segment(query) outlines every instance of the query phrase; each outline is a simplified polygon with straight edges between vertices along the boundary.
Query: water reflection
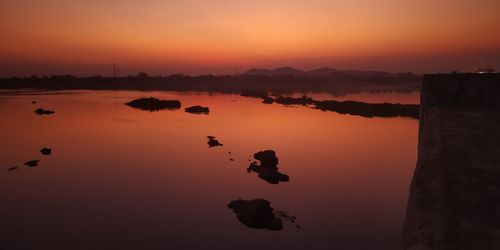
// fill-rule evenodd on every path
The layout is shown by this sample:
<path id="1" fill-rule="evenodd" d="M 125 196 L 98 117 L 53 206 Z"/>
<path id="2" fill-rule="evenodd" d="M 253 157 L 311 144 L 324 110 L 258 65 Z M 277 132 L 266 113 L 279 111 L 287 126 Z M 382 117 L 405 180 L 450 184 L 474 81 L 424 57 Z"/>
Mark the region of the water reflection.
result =
<path id="1" fill-rule="evenodd" d="M 246 249 L 398 249 L 399 234 L 407 199 L 407 188 L 414 166 L 418 121 L 409 119 L 368 119 L 358 116 L 347 116 L 332 112 L 324 112 L 306 107 L 287 108 L 282 105 L 263 105 L 260 100 L 232 95 L 197 93 L 150 92 L 146 95 L 166 100 L 181 100 L 183 107 L 202 105 L 218 111 L 206 116 L 191 115 L 180 110 L 154 113 L 139 111 L 122 104 L 144 96 L 145 92 L 127 91 L 78 91 L 82 94 L 37 95 L 36 99 L 43 107 L 57 110 L 57 119 L 43 119 L 33 114 L 33 95 L 0 95 L 0 111 L 6 118 L 0 124 L 0 164 L 6 168 L 0 172 L 0 194 L 2 201 L 0 216 L 4 230 L 0 230 L 0 241 L 5 249 L 70 249 L 78 242 L 82 249 L 92 249 L 98 246 L 108 249 Z M 236 197 L 267 198 L 275 218 L 280 219 L 284 229 L 277 234 L 267 230 L 252 230 L 236 221 L 238 216 L 223 206 Z M 262 165 L 271 165 L 268 176 L 277 176 L 278 168 L 295 179 L 285 184 L 275 177 L 281 185 L 270 185 L 268 180 L 255 180 L 256 175 L 265 176 Z M 279 156 L 279 161 L 260 162 L 259 155 L 247 162 L 249 153 L 272 148 Z M 307 230 L 287 230 L 297 218 L 278 208 L 289 208 L 300 220 L 300 224 L 307 225 Z M 214 135 L 225 148 L 207 149 L 206 135 Z M 41 169 L 24 169 L 23 162 L 38 159 Z M 52 148 L 52 157 L 40 156 L 40 148 Z M 255 169 L 249 174 L 245 171 L 253 159 L 257 161 Z M 20 170 L 4 171 L 18 165 Z M 32 213 L 33 207 L 37 207 L 37 213 Z"/>

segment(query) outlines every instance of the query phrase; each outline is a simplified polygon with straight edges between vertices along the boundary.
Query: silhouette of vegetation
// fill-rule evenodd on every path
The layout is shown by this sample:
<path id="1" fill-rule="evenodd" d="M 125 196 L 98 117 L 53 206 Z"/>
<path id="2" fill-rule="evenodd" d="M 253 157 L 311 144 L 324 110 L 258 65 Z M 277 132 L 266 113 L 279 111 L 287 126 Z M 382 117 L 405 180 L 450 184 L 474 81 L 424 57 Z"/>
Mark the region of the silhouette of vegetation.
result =
<path id="1" fill-rule="evenodd" d="M 419 89 L 421 81 L 421 76 L 410 74 L 394 74 L 383 72 L 357 71 L 341 71 L 330 74 L 276 74 L 266 75 L 254 74 L 226 75 L 216 76 L 212 75 L 190 76 L 176 74 L 168 76 L 150 76 L 146 73 L 141 73 L 136 76 L 114 77 L 93 76 L 89 77 L 77 77 L 69 75 L 37 76 L 23 78 L 17 77 L 0 79 L 0 89 L 20 89 L 24 88 L 50 90 L 79 90 L 83 89 L 96 90 L 152 90 L 175 91 L 199 91 L 210 92 L 239 93 L 246 90 L 255 90 L 265 92 L 297 92 L 301 93 L 312 92 L 320 92 L 341 94 L 364 91 L 410 91 Z"/>
<path id="2" fill-rule="evenodd" d="M 254 154 L 254 158 L 260 161 L 260 165 L 256 162 L 252 162 L 247 169 L 248 172 L 254 172 L 258 173 L 259 178 L 266 181 L 271 184 L 279 184 L 279 182 L 289 182 L 289 176 L 279 172 L 277 167 L 278 163 L 278 158 L 273 150 L 264 150 L 266 151 L 261 151 Z"/>
<path id="3" fill-rule="evenodd" d="M 148 98 L 142 98 L 133 100 L 125 104 L 129 106 L 134 108 L 152 112 L 167 109 L 172 110 L 179 109 L 181 106 L 181 102 L 177 100 L 161 100 L 156 98 L 150 97 Z"/>
<path id="4" fill-rule="evenodd" d="M 264 199 L 245 200 L 239 199 L 230 202 L 227 206 L 236 214 L 239 221 L 246 226 L 250 228 L 274 230 L 275 231 L 282 230 L 283 228 L 282 220 L 273 213 L 273 208 L 270 206 L 270 202 Z"/>
<path id="5" fill-rule="evenodd" d="M 196 114 L 203 114 L 208 115 L 209 113 L 209 108 L 207 107 L 203 107 L 198 105 L 196 106 L 189 107 L 185 109 L 185 112 Z"/>

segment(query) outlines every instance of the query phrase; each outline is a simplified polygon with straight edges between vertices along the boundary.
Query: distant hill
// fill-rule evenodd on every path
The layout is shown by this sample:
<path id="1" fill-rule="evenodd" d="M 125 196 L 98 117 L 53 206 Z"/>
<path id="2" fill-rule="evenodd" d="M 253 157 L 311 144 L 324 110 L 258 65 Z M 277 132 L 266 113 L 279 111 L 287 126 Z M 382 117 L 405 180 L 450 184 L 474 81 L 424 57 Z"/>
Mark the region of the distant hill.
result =
<path id="1" fill-rule="evenodd" d="M 312 70 L 308 72 L 309 75 L 316 76 L 330 76 L 334 74 L 337 74 L 339 71 L 335 69 L 331 68 L 319 68 L 321 69 Z"/>
<path id="2" fill-rule="evenodd" d="M 374 76 L 384 76 L 395 75 L 392 73 L 380 71 L 374 71 L 366 70 L 368 71 L 358 70 L 344 70 L 340 71 L 332 68 L 321 68 L 309 71 L 305 71 L 291 67 L 279 67 L 281 68 L 269 69 L 259 69 L 253 68 L 243 73 L 243 75 L 266 76 L 286 76 L 284 75 L 293 76 L 312 76 L 323 77 L 335 75 L 358 76 L 363 76 L 367 77 Z"/>
<path id="3" fill-rule="evenodd" d="M 371 71 L 353 70 L 343 70 L 345 71 L 341 71 L 341 73 L 352 76 L 384 76 L 391 75 L 392 73 L 380 71 Z"/>
<path id="4" fill-rule="evenodd" d="M 265 69 L 257 69 L 253 68 L 243 73 L 243 75 L 254 75 L 267 76 L 288 75 L 298 76 L 301 75 L 305 75 L 306 73 L 305 71 L 299 70 L 292 67 L 279 67 L 281 68 L 271 69 L 273 70 Z"/>

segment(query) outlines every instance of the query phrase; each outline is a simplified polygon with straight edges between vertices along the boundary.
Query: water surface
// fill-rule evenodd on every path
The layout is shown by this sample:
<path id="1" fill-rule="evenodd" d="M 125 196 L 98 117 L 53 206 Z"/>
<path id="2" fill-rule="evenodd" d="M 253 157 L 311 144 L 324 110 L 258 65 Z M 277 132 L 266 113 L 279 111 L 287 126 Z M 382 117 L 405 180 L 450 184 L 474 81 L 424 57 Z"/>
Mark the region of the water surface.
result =
<path id="1" fill-rule="evenodd" d="M 303 106 L 287 107 L 277 104 L 265 105 L 258 99 L 223 94 L 119 91 L 72 91 L 32 95 L 0 95 L 0 168 L 0 222 L 0 242 L 5 249 L 392 249 L 398 249 L 410 181 L 416 159 L 418 121 L 406 118 L 367 118 L 320 111 Z M 276 209 L 297 217 L 296 222 L 301 229 L 286 221 L 282 231 L 251 229 L 240 223 L 226 204 L 238 198 L 247 199 L 265 198 Z M 273 185 L 246 171 L 251 154 L 266 149 L 275 150 L 279 161 L 279 171 L 288 175 L 291 180 Z M 164 99 L 179 99 L 182 103 L 183 109 L 151 112 L 134 109 L 122 104 L 136 98 L 151 96 Z M 413 103 L 419 94 L 370 94 L 355 94 L 351 99 L 369 102 L 396 102 Z M 193 105 L 210 106 L 210 115 L 185 114 L 183 108 Z M 207 135 L 214 135 L 225 146 L 208 148 Z M 57 111 L 54 115 L 38 116 L 33 111 L 40 107 Z M 22 165 L 28 160 L 40 160 L 39 166 L 32 169 Z M 52 155 L 44 157 L 39 151 L 44 147 L 53 148 Z M 5 171 L 14 165 L 20 168 L 13 171 Z"/>

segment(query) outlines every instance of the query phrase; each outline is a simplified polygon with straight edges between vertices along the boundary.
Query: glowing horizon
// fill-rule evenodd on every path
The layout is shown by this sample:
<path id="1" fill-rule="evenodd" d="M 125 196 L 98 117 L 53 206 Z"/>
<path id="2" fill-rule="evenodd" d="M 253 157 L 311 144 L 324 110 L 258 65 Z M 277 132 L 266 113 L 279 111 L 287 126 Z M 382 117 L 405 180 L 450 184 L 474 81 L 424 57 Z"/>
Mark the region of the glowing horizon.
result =
<path id="1" fill-rule="evenodd" d="M 390 0 L 383 3 L 365 0 L 356 1 L 312 0 L 308 1 L 258 0 L 231 1 L 227 0 L 198 1 L 194 0 L 174 1 L 99 1 L 93 0 L 77 3 L 61 0 L 32 1 L 21 0 L 0 2 L 0 28 L 3 38 L 0 42 L 0 76 L 67 73 L 78 75 L 109 75 L 113 63 L 117 63 L 122 75 L 144 71 L 154 74 L 170 74 L 174 73 L 197 74 L 211 73 L 218 74 L 233 73 L 236 66 L 241 69 L 291 66 L 307 70 L 322 67 L 330 67 L 342 69 L 367 69 L 399 72 L 412 71 L 416 73 L 458 70 L 465 71 L 478 67 L 500 67 L 500 2 L 492 0 L 466 1 L 402 1 Z"/>

